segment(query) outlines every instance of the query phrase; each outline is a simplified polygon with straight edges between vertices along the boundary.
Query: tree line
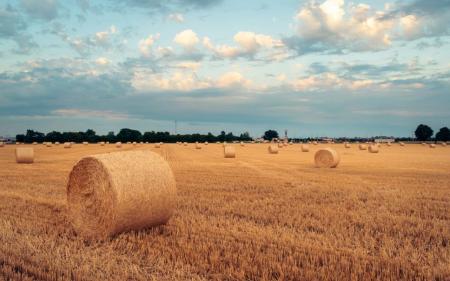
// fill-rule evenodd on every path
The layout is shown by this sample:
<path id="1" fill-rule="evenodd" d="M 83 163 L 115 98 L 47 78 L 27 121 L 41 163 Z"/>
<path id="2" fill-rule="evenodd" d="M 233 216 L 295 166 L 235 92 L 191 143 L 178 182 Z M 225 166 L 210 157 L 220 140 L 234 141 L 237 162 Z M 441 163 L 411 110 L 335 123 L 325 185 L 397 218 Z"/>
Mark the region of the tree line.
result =
<path id="1" fill-rule="evenodd" d="M 252 140 L 248 132 L 243 133 L 238 136 L 233 135 L 231 132 L 227 133 L 223 131 L 218 135 L 214 135 L 210 133 L 206 134 L 178 134 L 174 135 L 167 132 L 159 132 L 151 131 L 142 133 L 137 130 L 126 128 L 122 128 L 117 135 L 113 131 L 105 135 L 97 135 L 95 131 L 89 128 L 86 132 L 63 132 L 53 131 L 46 134 L 29 129 L 25 134 L 20 134 L 16 135 L 16 141 L 25 143 L 42 142 L 77 142 L 75 143 L 87 142 L 94 143 L 103 141 L 112 143 L 113 142 L 165 142 L 169 143 L 173 142 L 217 142 L 248 141 Z"/>
<path id="2" fill-rule="evenodd" d="M 419 124 L 415 131 L 415 135 L 417 139 L 417 140 L 422 141 L 431 140 L 434 133 L 433 129 L 428 126 L 429 125 Z M 436 134 L 434 138 L 434 140 L 439 141 L 450 141 L 450 130 L 446 127 L 442 127 Z"/>

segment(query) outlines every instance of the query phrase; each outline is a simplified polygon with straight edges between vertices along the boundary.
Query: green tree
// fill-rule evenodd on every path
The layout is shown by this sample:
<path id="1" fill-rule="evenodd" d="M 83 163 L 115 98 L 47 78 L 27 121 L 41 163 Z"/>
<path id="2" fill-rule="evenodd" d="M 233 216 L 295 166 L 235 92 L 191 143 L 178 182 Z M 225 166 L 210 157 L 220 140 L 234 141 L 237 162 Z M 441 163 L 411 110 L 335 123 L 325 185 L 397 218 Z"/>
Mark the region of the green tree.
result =
<path id="1" fill-rule="evenodd" d="M 275 138 L 278 138 L 279 136 L 277 131 L 273 130 L 269 130 L 264 133 L 263 138 L 266 140 L 270 140 L 270 141 Z"/>
<path id="2" fill-rule="evenodd" d="M 439 130 L 439 131 L 436 135 L 436 140 L 441 141 L 450 141 L 450 132 L 449 128 L 445 127 L 444 127 Z"/>
<path id="3" fill-rule="evenodd" d="M 120 130 L 120 131 L 117 135 L 117 139 L 122 142 L 137 142 L 142 140 L 142 133 L 137 130 L 130 129 L 126 128 L 124 128 Z"/>
<path id="4" fill-rule="evenodd" d="M 420 124 L 415 131 L 415 135 L 418 140 L 421 141 L 425 141 L 429 139 L 430 139 L 433 134 L 433 130 L 428 126 L 423 124 Z"/>

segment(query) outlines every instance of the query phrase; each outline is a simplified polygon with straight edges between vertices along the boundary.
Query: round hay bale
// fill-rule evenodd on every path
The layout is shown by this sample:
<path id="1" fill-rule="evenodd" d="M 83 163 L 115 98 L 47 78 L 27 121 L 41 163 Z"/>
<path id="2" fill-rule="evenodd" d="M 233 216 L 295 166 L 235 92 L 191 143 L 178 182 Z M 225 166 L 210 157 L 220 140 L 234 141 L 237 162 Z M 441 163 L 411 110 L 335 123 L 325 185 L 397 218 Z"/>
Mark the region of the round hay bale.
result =
<path id="1" fill-rule="evenodd" d="M 65 142 L 64 144 L 64 148 L 71 148 L 72 144 L 69 142 Z"/>
<path id="2" fill-rule="evenodd" d="M 224 157 L 227 158 L 235 158 L 236 156 L 235 148 L 234 146 L 226 145 L 224 147 Z"/>
<path id="3" fill-rule="evenodd" d="M 186 142 L 184 142 L 183 145 L 186 146 L 189 144 Z"/>
<path id="4" fill-rule="evenodd" d="M 447 143 L 445 142 L 441 142 L 441 146 L 446 147 L 447 145 Z"/>
<path id="5" fill-rule="evenodd" d="M 244 142 L 240 142 L 240 146 L 244 147 L 245 146 Z"/>
<path id="6" fill-rule="evenodd" d="M 82 142 L 83 145 L 88 145 L 88 142 Z"/>
<path id="7" fill-rule="evenodd" d="M 278 145 L 278 148 L 283 148 L 283 144 L 282 143 L 278 143 L 277 147 Z"/>
<path id="8" fill-rule="evenodd" d="M 34 145 L 35 145 L 39 144 L 36 142 L 31 143 Z"/>
<path id="9" fill-rule="evenodd" d="M 122 143 L 120 142 L 116 142 L 115 144 L 116 148 L 121 148 L 122 147 Z"/>
<path id="10" fill-rule="evenodd" d="M 369 145 L 368 150 L 370 153 L 378 153 L 379 151 L 379 146 L 377 145 Z"/>
<path id="11" fill-rule="evenodd" d="M 351 145 L 349 143 L 345 143 L 345 148 L 351 148 Z"/>
<path id="12" fill-rule="evenodd" d="M 160 143 L 155 143 L 154 147 L 156 148 L 160 148 Z"/>
<path id="13" fill-rule="evenodd" d="M 105 144 L 105 142 L 100 142 L 100 146 L 104 146 Z"/>
<path id="14" fill-rule="evenodd" d="M 208 145 L 208 144 L 207 140 L 204 144 L 204 145 Z"/>
<path id="15" fill-rule="evenodd" d="M 128 151 L 95 155 L 82 158 L 73 168 L 69 176 L 67 187 L 67 198 L 69 217 L 76 232 L 87 239 L 102 239 L 123 232 L 142 229 L 167 223 L 176 205 L 176 183 L 171 169 L 167 162 L 156 153 L 145 151 Z"/>
<path id="16" fill-rule="evenodd" d="M 46 145 L 46 147 L 52 147 L 52 143 L 51 142 L 47 142 Z"/>
<path id="17" fill-rule="evenodd" d="M 55 142 L 55 144 L 57 147 L 60 143 L 59 142 Z"/>
<path id="18" fill-rule="evenodd" d="M 392 145 L 390 144 L 392 143 L 388 142 L 385 144 L 389 147 Z"/>
<path id="19" fill-rule="evenodd" d="M 278 150 L 279 146 L 275 145 L 269 145 L 268 148 L 268 152 L 271 154 L 278 154 L 279 148 Z"/>
<path id="20" fill-rule="evenodd" d="M 309 152 L 309 145 L 307 144 L 302 144 L 301 147 L 301 151 L 304 152 Z"/>
<path id="21" fill-rule="evenodd" d="M 314 159 L 316 167 L 323 168 L 333 168 L 337 167 L 340 161 L 340 157 L 338 153 L 334 150 L 330 148 L 325 148 L 323 149 L 319 149 L 315 154 Z"/>
<path id="22" fill-rule="evenodd" d="M 318 145 L 318 143 L 319 142 L 315 141 L 314 140 L 313 145 Z"/>
<path id="23" fill-rule="evenodd" d="M 2 142 L 0 142 L 0 147 L 4 147 L 4 143 Z"/>
<path id="24" fill-rule="evenodd" d="M 132 142 L 133 146 L 136 146 L 138 144 L 136 142 Z"/>
<path id="25" fill-rule="evenodd" d="M 22 164 L 30 164 L 34 162 L 34 149 L 29 147 L 21 147 L 15 149 L 16 162 Z"/>
<path id="26" fill-rule="evenodd" d="M 437 146 L 434 144 L 429 144 L 430 149 L 431 148 L 435 148 Z"/>
<path id="27" fill-rule="evenodd" d="M 197 141 L 195 144 L 195 148 L 197 149 L 201 149 L 202 147 Z"/>
<path id="28" fill-rule="evenodd" d="M 359 144 L 359 150 L 367 150 L 367 146 L 364 144 Z"/>
<path id="29" fill-rule="evenodd" d="M 404 146 L 406 145 L 402 142 L 400 142 L 399 144 L 400 146 Z"/>
<path id="30" fill-rule="evenodd" d="M 426 146 L 426 143 L 421 143 L 422 146 Z"/>

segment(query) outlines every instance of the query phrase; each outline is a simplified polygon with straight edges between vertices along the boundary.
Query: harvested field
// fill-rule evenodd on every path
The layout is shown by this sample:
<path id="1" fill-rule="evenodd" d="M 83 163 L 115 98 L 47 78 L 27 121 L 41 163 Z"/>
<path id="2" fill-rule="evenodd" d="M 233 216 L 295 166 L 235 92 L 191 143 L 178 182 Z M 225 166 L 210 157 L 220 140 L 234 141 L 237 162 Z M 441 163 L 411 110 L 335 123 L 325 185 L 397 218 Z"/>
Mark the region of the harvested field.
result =
<path id="1" fill-rule="evenodd" d="M 184 146 L 165 144 L 158 149 L 152 144 L 124 144 L 119 149 L 113 144 L 104 146 L 75 144 L 72 148 L 36 146 L 34 164 L 26 165 L 16 164 L 14 150 L 18 146 L 6 145 L 0 149 L 0 279 L 49 280 L 59 279 L 86 280 L 341 280 L 450 280 L 450 147 L 438 146 L 434 149 L 417 144 L 382 146 L 378 155 L 359 150 L 357 144 L 347 149 L 341 144 L 320 144 L 310 147 L 311 153 L 302 153 L 300 144 L 286 146 L 276 155 L 267 153 L 267 144 L 248 144 L 244 147 L 236 145 L 236 158 L 224 158 L 222 144 L 211 144 L 198 151 L 194 145 Z M 149 150 L 160 154 L 168 161 L 174 173 L 178 191 L 178 202 L 173 216 L 166 225 L 142 231 L 125 233 L 103 242 L 86 242 L 75 234 L 68 220 L 66 201 L 66 184 L 71 167 L 83 156 L 122 150 Z M 315 169 L 314 158 L 315 151 L 329 146 L 340 154 L 341 161 L 336 169 Z"/>

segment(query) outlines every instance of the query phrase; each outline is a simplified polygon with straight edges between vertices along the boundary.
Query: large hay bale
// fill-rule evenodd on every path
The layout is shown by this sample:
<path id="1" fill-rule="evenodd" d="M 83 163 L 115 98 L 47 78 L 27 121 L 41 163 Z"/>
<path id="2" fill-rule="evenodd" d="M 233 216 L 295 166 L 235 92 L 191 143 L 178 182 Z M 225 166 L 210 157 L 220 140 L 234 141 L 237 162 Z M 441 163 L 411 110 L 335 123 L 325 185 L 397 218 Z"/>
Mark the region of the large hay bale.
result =
<path id="1" fill-rule="evenodd" d="M 166 223 L 171 216 L 176 204 L 176 183 L 171 169 L 167 162 L 158 154 L 147 151 L 126 151 L 88 156 L 81 159 L 73 168 L 69 176 L 67 188 L 67 198 L 69 217 L 76 232 L 87 239 L 102 239 L 122 232 L 141 229 Z"/>
<path id="2" fill-rule="evenodd" d="M 349 143 L 345 143 L 345 148 L 351 148 L 351 145 Z"/>
<path id="3" fill-rule="evenodd" d="M 367 146 L 364 144 L 359 144 L 359 150 L 367 150 Z"/>
<path id="4" fill-rule="evenodd" d="M 156 148 L 160 148 L 160 143 L 155 143 L 154 147 Z"/>
<path id="5" fill-rule="evenodd" d="M 224 157 L 227 158 L 235 158 L 236 155 L 235 148 L 234 146 L 226 145 L 224 147 Z"/>
<path id="6" fill-rule="evenodd" d="M 279 148 L 278 150 L 279 146 L 272 144 L 274 145 L 269 145 L 268 148 L 268 152 L 271 154 L 278 154 Z"/>
<path id="7" fill-rule="evenodd" d="M 429 144 L 430 149 L 431 148 L 435 148 L 436 147 L 435 144 Z"/>
<path id="8" fill-rule="evenodd" d="M 330 148 L 325 148 L 323 149 L 319 149 L 315 154 L 314 159 L 316 167 L 323 168 L 333 168 L 337 167 L 340 161 L 340 157 L 338 153 L 334 150 Z"/>
<path id="9" fill-rule="evenodd" d="M 15 149 L 16 162 L 22 164 L 30 164 L 34 162 L 34 149 L 30 147 L 20 147 Z"/>
<path id="10" fill-rule="evenodd" d="M 65 142 L 64 144 L 64 148 L 71 148 L 72 144 L 69 142 Z"/>
<path id="11" fill-rule="evenodd" d="M 378 153 L 379 151 L 379 146 L 374 144 L 373 145 L 369 145 L 368 150 L 370 153 Z"/>
<path id="12" fill-rule="evenodd" d="M 307 144 L 302 144 L 301 147 L 301 151 L 304 152 L 309 152 L 309 145 Z"/>
<path id="13" fill-rule="evenodd" d="M 122 147 L 122 143 L 120 142 L 116 142 L 116 145 L 115 143 L 116 148 L 121 148 Z"/>

